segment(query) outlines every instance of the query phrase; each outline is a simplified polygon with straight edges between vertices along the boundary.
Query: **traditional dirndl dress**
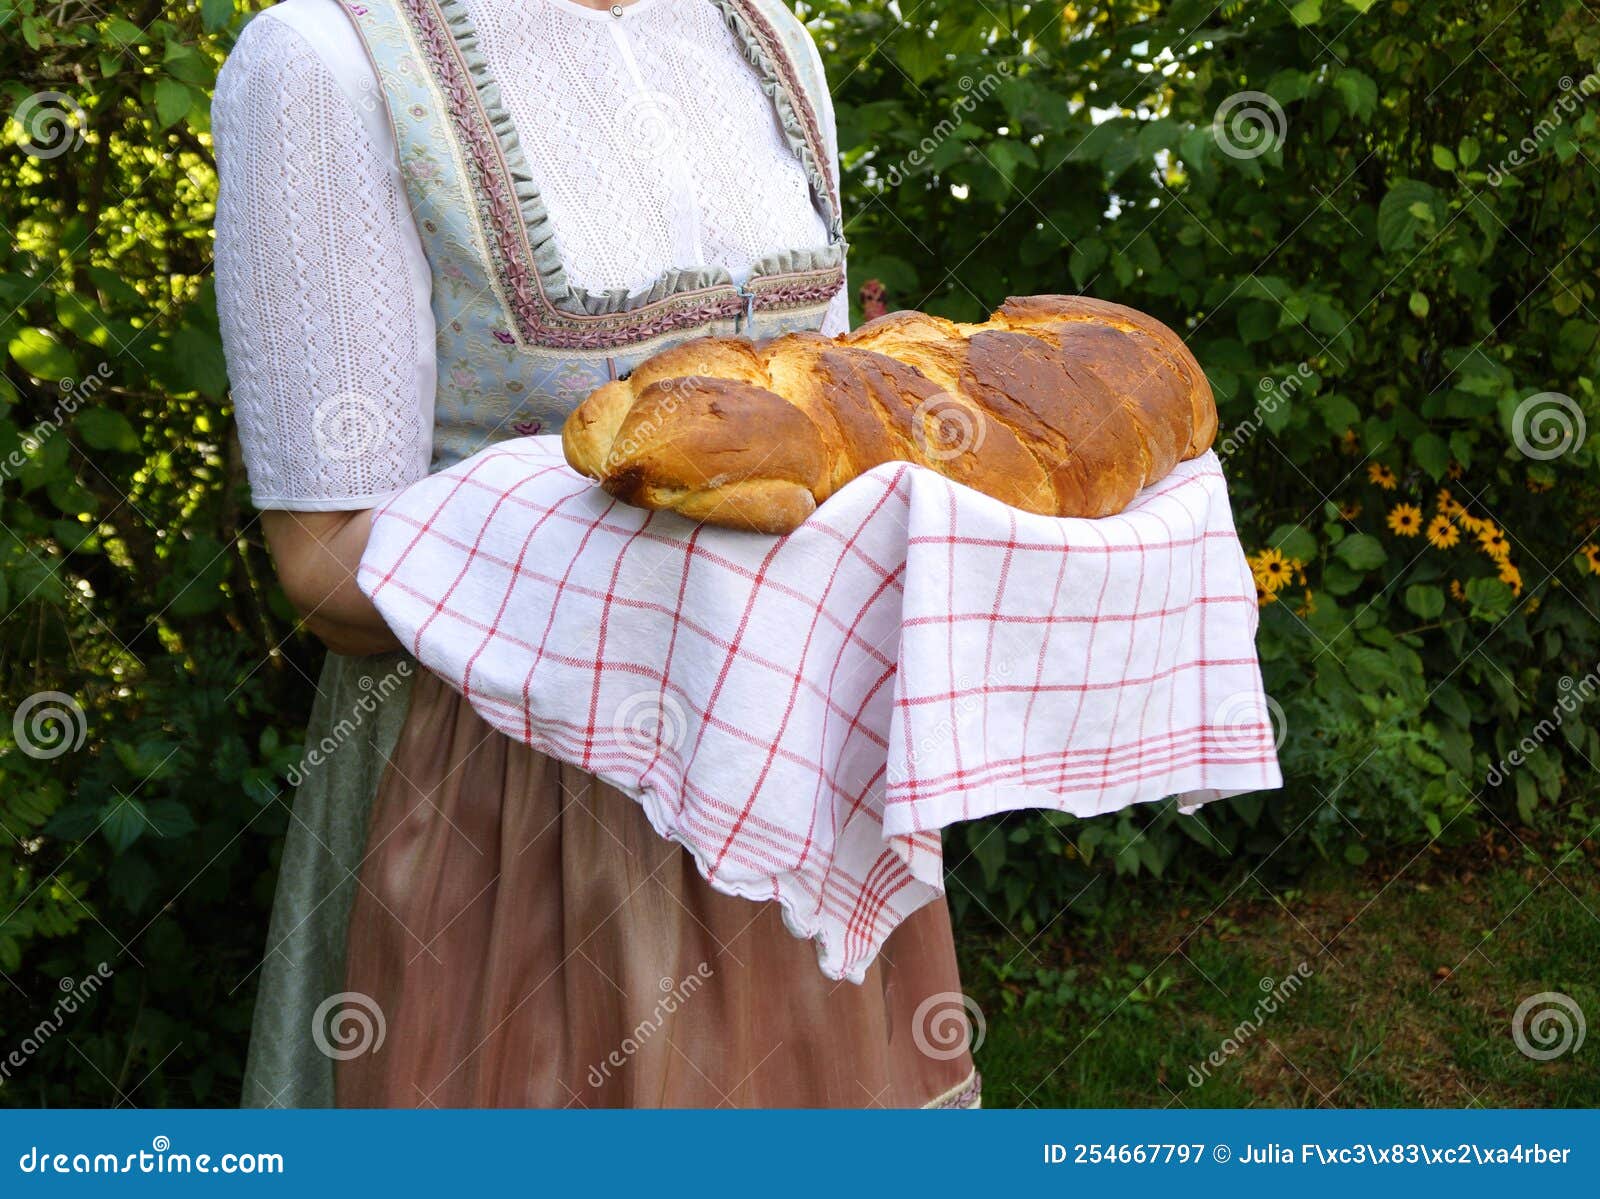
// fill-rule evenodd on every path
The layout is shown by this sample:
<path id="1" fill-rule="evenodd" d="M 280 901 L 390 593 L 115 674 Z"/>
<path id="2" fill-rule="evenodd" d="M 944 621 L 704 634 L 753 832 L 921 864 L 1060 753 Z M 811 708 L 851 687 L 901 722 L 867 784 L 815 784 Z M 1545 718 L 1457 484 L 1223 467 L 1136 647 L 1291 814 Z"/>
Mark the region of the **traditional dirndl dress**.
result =
<path id="1" fill-rule="evenodd" d="M 786 931 L 778 909 L 713 892 L 682 848 L 656 837 L 636 802 L 574 767 L 544 756 L 490 729 L 457 693 L 403 654 L 327 660 L 307 738 L 308 762 L 294 799 L 257 1001 L 243 1096 L 246 1106 L 976 1106 L 979 1083 L 965 1039 L 949 1040 L 950 1017 L 963 1006 L 946 904 L 928 905 L 896 931 L 861 985 L 827 980 L 811 945 Z M 439 362 L 432 463 L 441 469 L 508 435 L 554 430 L 585 394 L 673 342 L 710 333 L 766 336 L 815 327 L 844 281 L 844 247 L 837 191 L 814 103 L 824 86 L 801 42 L 805 32 L 778 0 L 715 0 L 807 175 L 831 236 L 827 247 L 772 254 L 739 285 L 722 269 L 667 271 L 647 294 L 590 293 L 567 282 L 547 213 L 460 0 L 369 0 L 345 4 L 377 73 L 431 277 Z"/>

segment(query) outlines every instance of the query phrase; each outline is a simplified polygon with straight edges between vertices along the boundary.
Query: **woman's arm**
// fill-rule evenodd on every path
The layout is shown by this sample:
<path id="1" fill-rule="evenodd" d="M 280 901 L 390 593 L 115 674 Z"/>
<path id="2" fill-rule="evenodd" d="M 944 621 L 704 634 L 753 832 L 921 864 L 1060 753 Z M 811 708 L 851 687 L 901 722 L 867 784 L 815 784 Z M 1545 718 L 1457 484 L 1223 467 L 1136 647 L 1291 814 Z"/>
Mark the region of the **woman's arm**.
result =
<path id="1" fill-rule="evenodd" d="M 425 266 L 381 104 L 375 116 L 352 103 L 351 94 L 375 94 L 341 75 L 353 62 L 370 73 L 353 27 L 332 5 L 330 28 L 304 28 L 317 6 L 280 5 L 251 20 L 222 71 L 212 107 L 220 186 L 216 220 L 217 299 L 240 440 L 254 498 L 286 594 L 313 633 L 339 654 L 367 654 L 396 649 L 396 642 L 354 582 L 369 532 L 372 508 L 427 473 L 431 446 L 434 335 Z M 350 53 L 337 53 L 339 36 L 356 44 Z"/>
<path id="2" fill-rule="evenodd" d="M 387 652 L 402 648 L 369 599 L 356 586 L 356 572 L 371 530 L 371 510 L 354 512 L 315 512 L 265 511 L 261 518 L 281 584 L 290 602 L 304 619 L 305 627 L 335 653 L 357 656 Z"/>

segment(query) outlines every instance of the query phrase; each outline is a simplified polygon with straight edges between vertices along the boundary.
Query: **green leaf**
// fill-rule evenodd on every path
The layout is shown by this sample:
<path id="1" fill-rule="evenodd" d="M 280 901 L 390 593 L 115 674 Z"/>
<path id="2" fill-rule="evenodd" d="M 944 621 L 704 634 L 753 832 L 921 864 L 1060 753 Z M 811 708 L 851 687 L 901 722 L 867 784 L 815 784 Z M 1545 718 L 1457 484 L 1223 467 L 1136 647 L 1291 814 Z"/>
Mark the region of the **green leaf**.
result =
<path id="1" fill-rule="evenodd" d="M 914 84 L 920 85 L 928 80 L 944 65 L 945 59 L 943 47 L 940 42 L 927 36 L 924 29 L 911 29 L 897 40 L 894 51 L 894 58 L 910 77 Z"/>
<path id="2" fill-rule="evenodd" d="M 1369 860 L 1369 852 L 1357 842 L 1350 842 L 1345 845 L 1342 855 L 1347 863 L 1354 866 L 1360 866 Z"/>
<path id="3" fill-rule="evenodd" d="M 172 345 L 174 369 L 178 379 L 192 390 L 213 398 L 220 398 L 227 389 L 226 363 L 219 335 L 215 330 L 194 325 L 184 325 L 174 335 Z"/>
<path id="4" fill-rule="evenodd" d="M 145 39 L 145 31 L 137 24 L 121 16 L 113 16 L 108 22 L 105 32 L 105 39 L 115 45 L 131 48 Z"/>
<path id="5" fill-rule="evenodd" d="M 1275 529 L 1268 539 L 1268 544 L 1278 549 L 1285 557 L 1305 563 L 1315 559 L 1317 551 L 1315 537 L 1302 526 L 1285 526 Z"/>
<path id="6" fill-rule="evenodd" d="M 234 0 L 202 0 L 201 11 L 204 28 L 209 32 L 214 32 L 223 28 L 232 20 L 234 13 Z"/>
<path id="7" fill-rule="evenodd" d="M 972 826 L 972 853 L 983 873 L 987 884 L 992 887 L 999 879 L 1006 860 L 1006 841 L 997 825 Z"/>
<path id="8" fill-rule="evenodd" d="M 131 797 L 117 796 L 101 810 L 101 830 L 115 851 L 121 853 L 131 846 L 149 829 L 150 825 L 144 806 L 140 801 Z"/>
<path id="9" fill-rule="evenodd" d="M 9 351 L 13 360 L 31 375 L 52 382 L 77 378 L 79 374 L 78 365 L 74 355 L 49 331 L 38 328 L 29 328 L 21 331 L 9 344 Z"/>
<path id="10" fill-rule="evenodd" d="M 1412 314 L 1419 318 L 1425 318 L 1431 309 L 1427 296 L 1419 291 L 1413 291 L 1410 295 L 1408 302 L 1408 307 Z"/>
<path id="11" fill-rule="evenodd" d="M 1407 609 L 1420 618 L 1427 620 L 1435 619 L 1444 611 L 1445 597 L 1443 590 L 1438 587 L 1430 585 L 1414 585 L 1407 588 L 1405 595 L 1405 602 Z"/>
<path id="12" fill-rule="evenodd" d="M 1436 687 L 1433 696 L 1433 705 L 1462 726 L 1467 728 L 1471 723 L 1471 710 L 1465 698 L 1455 684 L 1447 680 Z"/>
<path id="13" fill-rule="evenodd" d="M 1448 470 L 1451 454 L 1448 443 L 1436 433 L 1428 432 L 1416 438 L 1411 448 L 1413 458 L 1430 476 L 1436 482 L 1440 481 Z"/>
<path id="14" fill-rule="evenodd" d="M 1435 189 L 1417 180 L 1401 179 L 1396 182 L 1379 204 L 1377 228 L 1381 248 L 1387 253 L 1411 249 L 1424 225 L 1423 213 L 1431 216 L 1436 196 Z"/>
<path id="15" fill-rule="evenodd" d="M 1518 815 L 1524 824 L 1533 824 L 1539 801 L 1539 795 L 1535 781 L 1527 771 L 1521 771 L 1515 775 L 1516 804 Z"/>
<path id="16" fill-rule="evenodd" d="M 1509 586 L 1497 578 L 1480 577 L 1470 580 L 1465 587 L 1465 593 L 1475 618 L 1494 621 L 1501 619 L 1510 608 L 1515 598 Z"/>
<path id="17" fill-rule="evenodd" d="M 1323 571 L 1322 582 L 1323 590 L 1334 596 L 1350 595 L 1362 585 L 1362 575 L 1351 570 L 1337 559 L 1327 563 Z"/>
<path id="18" fill-rule="evenodd" d="M 166 128 L 175 124 L 187 115 L 193 103 L 192 94 L 188 86 L 176 79 L 165 78 L 158 81 L 156 85 L 156 104 L 158 120 L 161 128 Z"/>
<path id="19" fill-rule="evenodd" d="M 1333 76 L 1333 85 L 1348 113 L 1364 122 L 1375 112 L 1379 95 L 1378 85 L 1370 76 L 1354 68 L 1342 68 Z"/>
<path id="20" fill-rule="evenodd" d="M 192 47 L 171 40 L 167 45 L 163 64 L 167 72 L 175 79 L 200 88 L 209 88 L 214 82 L 214 73 L 211 61 Z"/>
<path id="21" fill-rule="evenodd" d="M 1442 170 L 1454 172 L 1457 168 L 1457 159 L 1450 149 L 1436 144 L 1432 148 L 1432 160 L 1435 166 Z"/>
<path id="22" fill-rule="evenodd" d="M 74 425 L 83 440 L 90 448 L 103 451 L 134 452 L 140 448 L 140 442 L 130 422 L 121 413 L 102 407 L 90 407 L 80 411 L 74 419 Z"/>
<path id="23" fill-rule="evenodd" d="M 1316 405 L 1328 429 L 1337 434 L 1342 434 L 1345 430 L 1354 428 L 1359 424 L 1361 415 L 1359 408 L 1347 397 L 1335 394 L 1317 397 Z"/>
<path id="24" fill-rule="evenodd" d="M 1246 305 L 1240 312 L 1237 322 L 1240 337 L 1247 345 L 1259 343 L 1271 337 L 1278 329 L 1281 309 L 1275 304 L 1254 302 Z"/>
<path id="25" fill-rule="evenodd" d="M 1090 238 L 1079 241 L 1069 258 L 1069 269 L 1077 286 L 1082 289 L 1103 264 L 1108 256 L 1108 250 L 1105 244 L 1097 239 Z"/>
<path id="26" fill-rule="evenodd" d="M 1407 678 L 1400 670 L 1395 657 L 1384 651 L 1364 646 L 1350 650 L 1342 662 L 1353 684 L 1368 692 L 1387 690 L 1399 693 L 1406 689 Z"/>
<path id="27" fill-rule="evenodd" d="M 1290 10 L 1291 16 L 1298 25 L 1305 26 L 1317 23 L 1322 18 L 1322 0 L 1299 0 Z"/>
<path id="28" fill-rule="evenodd" d="M 1334 554 L 1338 558 L 1353 570 L 1365 572 L 1375 569 L 1387 560 L 1387 554 L 1381 542 L 1376 538 L 1367 534 L 1357 533 L 1343 539 L 1335 549 Z"/>
<path id="29" fill-rule="evenodd" d="M 159 837 L 168 838 L 181 836 L 194 831 L 198 826 L 187 808 L 177 800 L 166 799 L 153 802 L 147 806 L 146 815 L 152 829 Z"/>

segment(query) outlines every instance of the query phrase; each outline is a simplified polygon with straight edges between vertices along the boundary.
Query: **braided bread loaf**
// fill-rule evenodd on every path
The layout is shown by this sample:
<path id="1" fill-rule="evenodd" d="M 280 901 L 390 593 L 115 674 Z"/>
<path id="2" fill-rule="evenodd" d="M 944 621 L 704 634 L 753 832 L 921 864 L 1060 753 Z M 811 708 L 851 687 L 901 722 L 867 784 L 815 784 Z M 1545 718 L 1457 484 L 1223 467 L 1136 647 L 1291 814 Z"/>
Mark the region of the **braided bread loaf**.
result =
<path id="1" fill-rule="evenodd" d="M 1160 322 L 1126 307 L 1083 297 L 1039 296 L 1008 300 L 985 324 L 961 324 L 914 312 L 890 313 L 836 339 L 796 333 L 759 344 L 739 338 L 701 338 L 651 356 L 628 377 L 595 390 L 565 423 L 562 443 L 568 463 L 628 504 L 675 511 L 700 522 L 770 533 L 789 533 L 838 488 L 877 465 L 896 460 L 916 463 L 1026 511 L 1045 515 L 1097 517 L 1121 512 L 1141 489 L 1210 447 L 1217 425 L 1212 393 L 1202 371 L 1181 340 Z"/>

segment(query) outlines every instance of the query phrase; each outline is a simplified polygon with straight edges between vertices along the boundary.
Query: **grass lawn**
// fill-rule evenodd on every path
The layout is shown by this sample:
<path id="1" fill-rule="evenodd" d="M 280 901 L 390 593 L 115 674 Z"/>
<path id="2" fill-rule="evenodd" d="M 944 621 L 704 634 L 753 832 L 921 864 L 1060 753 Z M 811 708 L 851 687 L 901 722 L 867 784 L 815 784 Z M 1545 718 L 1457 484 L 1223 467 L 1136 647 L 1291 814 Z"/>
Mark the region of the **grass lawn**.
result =
<path id="1" fill-rule="evenodd" d="M 1285 888 L 1239 872 L 1208 887 L 1119 884 L 1104 916 L 1094 921 L 1065 917 L 1029 940 L 967 916 L 958 932 L 966 990 L 981 1008 L 986 1027 L 978 1054 L 987 1107 L 1318 1107 L 1600 1106 L 1600 1029 L 1552 1061 L 1537 1061 L 1521 1052 L 1512 1038 L 1512 1018 L 1523 998 L 1560 991 L 1592 1021 L 1600 1018 L 1600 849 L 1592 840 L 1573 850 L 1503 833 L 1475 845 L 1323 870 Z M 1260 1010 L 1272 995 L 1279 996 L 1274 1013 Z"/>

